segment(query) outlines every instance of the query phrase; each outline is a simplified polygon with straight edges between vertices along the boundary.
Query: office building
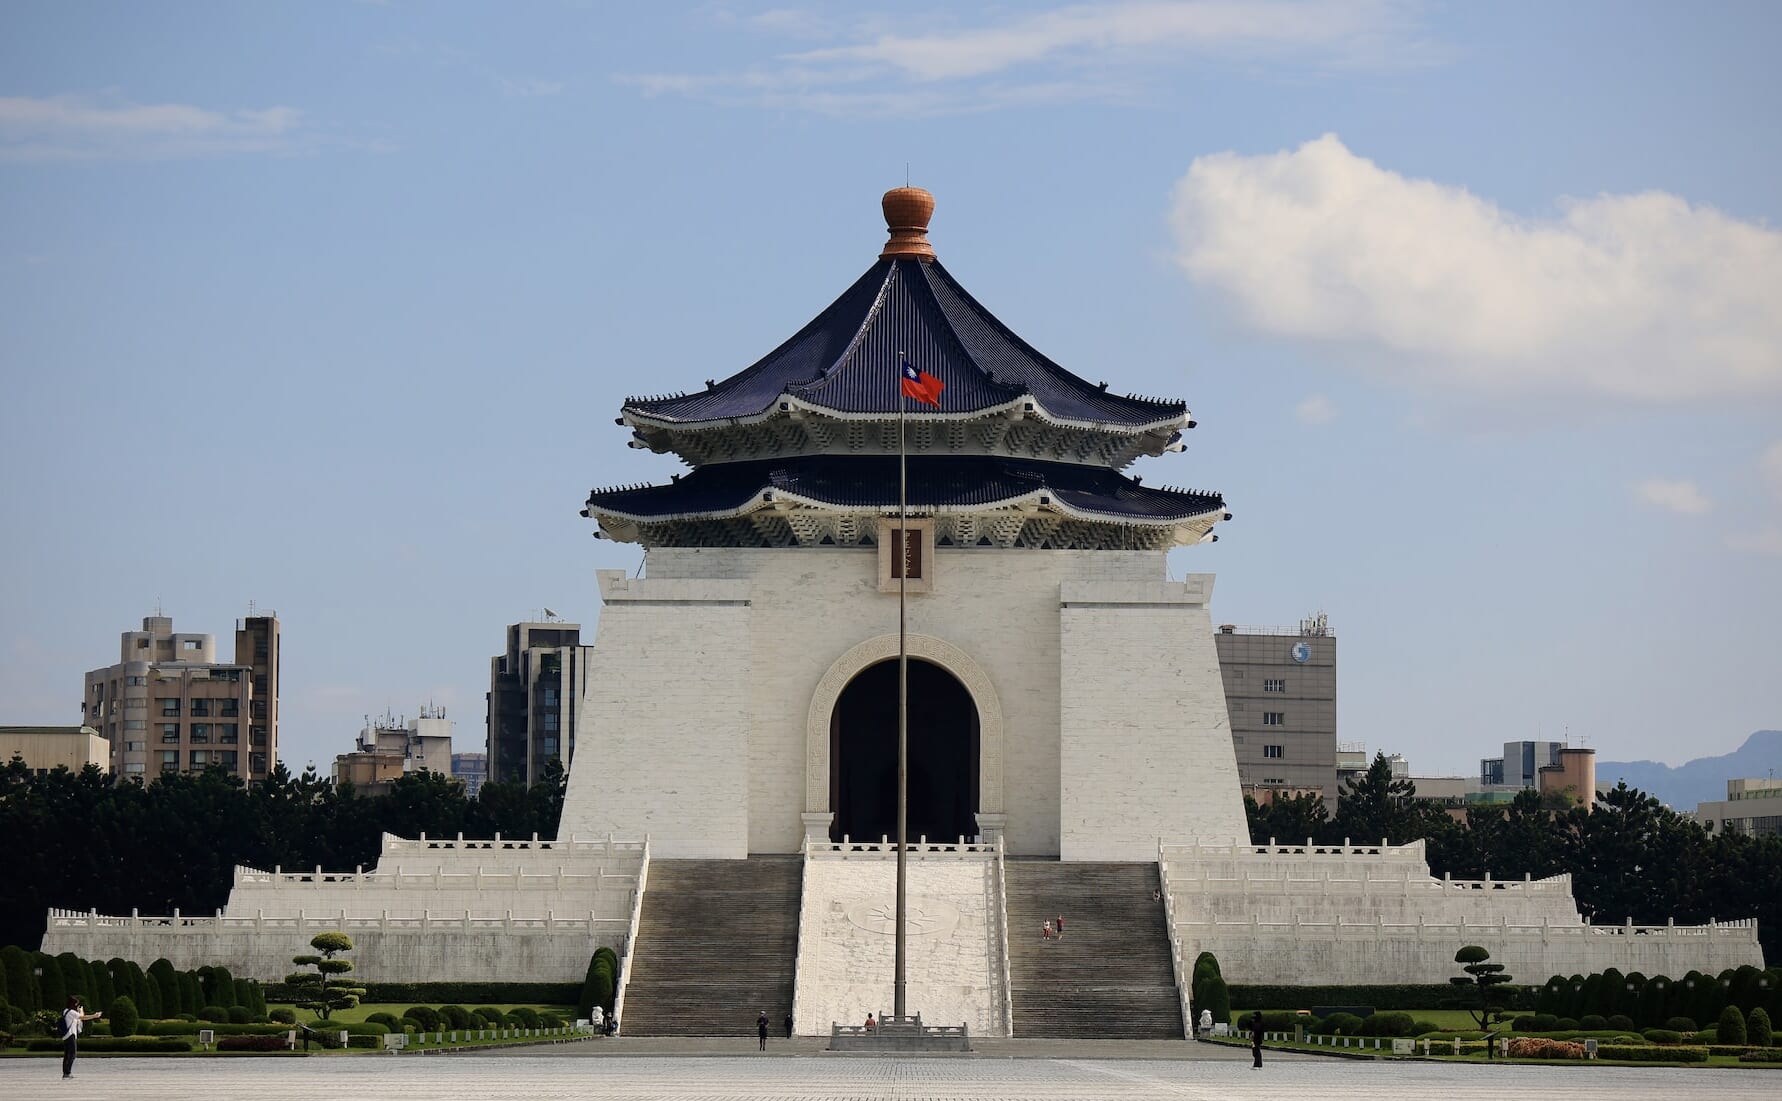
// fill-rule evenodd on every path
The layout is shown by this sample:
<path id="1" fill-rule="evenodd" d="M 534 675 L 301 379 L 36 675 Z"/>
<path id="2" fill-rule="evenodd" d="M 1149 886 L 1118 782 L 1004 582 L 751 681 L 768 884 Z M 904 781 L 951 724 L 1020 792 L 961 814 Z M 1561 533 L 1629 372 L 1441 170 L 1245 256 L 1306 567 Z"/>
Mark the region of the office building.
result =
<path id="1" fill-rule="evenodd" d="M 451 772 L 453 777 L 464 783 L 467 798 L 476 799 L 487 776 L 487 753 L 464 752 L 451 754 Z"/>
<path id="2" fill-rule="evenodd" d="M 0 726 L 0 766 L 4 766 L 16 757 L 22 759 L 26 767 L 39 775 L 63 766 L 76 774 L 89 764 L 95 765 L 103 772 L 111 772 L 110 746 L 98 730 L 90 726 Z"/>
<path id="3" fill-rule="evenodd" d="M 1757 779 L 1734 779 L 1727 781 L 1727 800 L 1699 803 L 1694 818 L 1713 832 L 1736 832 L 1759 837 L 1782 835 L 1782 781 L 1772 777 Z"/>
<path id="4" fill-rule="evenodd" d="M 333 778 L 337 785 L 350 782 L 361 795 L 386 795 L 397 780 L 409 773 L 431 771 L 447 776 L 453 775 L 453 755 L 451 749 L 453 723 L 447 719 L 443 707 L 424 707 L 419 718 L 407 721 L 388 715 L 377 721 L 368 720 L 358 737 L 355 751 L 337 756 L 333 768 Z"/>
<path id="5" fill-rule="evenodd" d="M 535 784 L 543 775 L 549 761 L 556 757 L 567 771 L 573 757 L 582 696 L 587 684 L 588 647 L 580 645 L 580 624 L 553 621 L 516 623 L 508 627 L 506 651 L 492 658 L 490 691 L 487 695 L 487 780 L 509 783 Z"/>
<path id="6" fill-rule="evenodd" d="M 1339 796 L 1336 729 L 1336 638 L 1323 614 L 1302 621 L 1298 627 L 1239 627 L 1228 623 L 1218 628 L 1215 640 L 1242 792 L 1265 805 L 1275 798 L 1315 792 L 1334 810 Z"/>

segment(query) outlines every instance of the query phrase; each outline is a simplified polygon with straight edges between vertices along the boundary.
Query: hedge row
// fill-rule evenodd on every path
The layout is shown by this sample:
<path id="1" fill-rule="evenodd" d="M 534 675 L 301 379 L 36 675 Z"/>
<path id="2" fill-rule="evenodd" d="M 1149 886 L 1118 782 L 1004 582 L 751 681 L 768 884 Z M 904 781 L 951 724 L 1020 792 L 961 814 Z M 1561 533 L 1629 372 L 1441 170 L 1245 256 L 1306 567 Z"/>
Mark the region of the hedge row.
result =
<path id="1" fill-rule="evenodd" d="M 1449 984 L 1405 984 L 1310 986 L 1264 984 L 1230 984 L 1229 991 L 1231 1004 L 1242 1009 L 1311 1009 L 1317 1006 L 1366 1006 L 1397 1010 L 1430 1010 L 1462 1007 L 1455 987 Z M 1532 1008 L 1531 996 L 1518 986 L 1507 990 L 1506 1009 Z"/>
<path id="2" fill-rule="evenodd" d="M 1699 1047 L 1618 1046 L 1599 1046 L 1597 1058 L 1610 1060 L 1668 1062 L 1707 1062 L 1709 1050 Z"/>
<path id="3" fill-rule="evenodd" d="M 192 1041 L 170 1037 L 84 1038 L 79 1045 L 82 1052 L 116 1052 L 159 1053 L 188 1052 L 192 1050 Z M 25 1050 L 35 1052 L 60 1051 L 63 1047 L 63 1040 L 51 1038 L 38 1038 L 30 1040 Z"/>
<path id="4" fill-rule="evenodd" d="M 523 1003 L 557 1005 L 575 1005 L 581 990 L 581 983 L 450 982 L 393 983 L 372 981 L 363 984 L 366 992 L 360 1003 L 395 1004 L 503 1003 L 512 1004 Z M 291 1003 L 297 1000 L 301 990 L 283 983 L 272 983 L 264 987 L 265 1001 L 277 1003 Z"/>

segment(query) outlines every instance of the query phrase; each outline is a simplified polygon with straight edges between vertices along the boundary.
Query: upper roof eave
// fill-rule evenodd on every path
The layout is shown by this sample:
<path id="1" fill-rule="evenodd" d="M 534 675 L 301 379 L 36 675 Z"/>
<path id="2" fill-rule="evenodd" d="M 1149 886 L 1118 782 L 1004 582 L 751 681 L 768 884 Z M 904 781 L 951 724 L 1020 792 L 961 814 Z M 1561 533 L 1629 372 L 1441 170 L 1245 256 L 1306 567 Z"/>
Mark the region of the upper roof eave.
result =
<path id="1" fill-rule="evenodd" d="M 1018 411 L 1055 426 L 1133 436 L 1148 433 L 1179 430 L 1193 418 L 1184 404 L 1181 412 L 1149 423 L 1132 424 L 1069 418 L 1056 415 L 1031 393 L 1023 392 L 1011 400 L 971 410 L 939 411 L 925 409 L 911 414 L 924 421 L 960 421 L 990 418 Z M 783 392 L 770 407 L 754 414 L 697 421 L 657 416 L 630 405 L 623 407 L 620 420 L 629 428 L 650 427 L 671 431 L 707 431 L 730 426 L 742 427 L 761 424 L 795 410 L 809 410 L 841 421 L 884 421 L 886 413 L 842 410 Z M 1033 405 L 1032 411 L 1020 410 L 1025 403 Z"/>

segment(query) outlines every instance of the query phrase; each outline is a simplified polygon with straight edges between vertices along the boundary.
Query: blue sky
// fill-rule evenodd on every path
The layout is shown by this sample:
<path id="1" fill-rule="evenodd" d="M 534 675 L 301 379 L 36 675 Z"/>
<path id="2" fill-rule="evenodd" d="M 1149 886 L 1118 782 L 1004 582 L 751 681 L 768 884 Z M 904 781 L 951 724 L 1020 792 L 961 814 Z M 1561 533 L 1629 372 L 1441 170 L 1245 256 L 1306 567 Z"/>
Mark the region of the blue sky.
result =
<path id="1" fill-rule="evenodd" d="M 284 620 L 283 758 L 295 767 L 345 751 L 366 714 L 446 704 L 461 743 L 480 743 L 488 666 L 506 624 L 547 607 L 589 625 L 599 615 L 593 570 L 638 567 L 639 548 L 595 541 L 578 509 L 591 486 L 667 479 L 676 462 L 629 449 L 612 419 L 627 394 L 675 391 L 739 370 L 802 324 L 871 263 L 884 236 L 877 196 L 909 177 L 938 196 L 931 237 L 947 267 L 1008 324 L 1072 371 L 1135 393 L 1186 397 L 1200 422 L 1186 453 L 1140 464 L 1146 481 L 1220 489 L 1236 514 L 1218 544 L 1175 553 L 1172 570 L 1216 572 L 1215 621 L 1284 625 L 1323 609 L 1341 638 L 1340 737 L 1408 754 L 1417 773 L 1469 772 L 1503 740 L 1568 734 L 1609 758 L 1683 759 L 1725 751 L 1782 715 L 1782 157 L 1777 8 L 1764 4 L 1121 3 L 1073 6 L 429 4 L 9 4 L 0 19 L 0 723 L 77 722 L 83 671 L 115 660 L 117 635 L 160 606 L 181 629 L 227 633 L 252 600 Z"/>

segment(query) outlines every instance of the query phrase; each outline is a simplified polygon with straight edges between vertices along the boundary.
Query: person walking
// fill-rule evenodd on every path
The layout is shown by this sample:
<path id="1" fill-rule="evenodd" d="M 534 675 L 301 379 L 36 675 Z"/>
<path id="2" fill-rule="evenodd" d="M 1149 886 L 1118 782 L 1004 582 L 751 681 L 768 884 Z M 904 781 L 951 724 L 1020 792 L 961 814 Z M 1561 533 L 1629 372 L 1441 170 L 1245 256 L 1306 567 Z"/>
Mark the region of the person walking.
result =
<path id="1" fill-rule="evenodd" d="M 1262 1045 L 1264 1033 L 1262 1013 L 1258 1010 L 1253 1013 L 1250 1024 L 1253 1060 L 1253 1069 L 1260 1069 L 1262 1065 Z"/>
<path id="2" fill-rule="evenodd" d="M 1052 939 L 1053 933 L 1053 926 L 1051 920 L 1048 919 L 1043 922 L 1042 931 L 1042 939 L 1048 941 Z"/>
<path id="3" fill-rule="evenodd" d="M 1062 941 L 1064 934 L 1064 917 L 1060 915 L 1055 918 L 1054 926 L 1057 938 Z"/>
<path id="4" fill-rule="evenodd" d="M 794 1024 L 792 1013 L 788 1012 L 785 1016 L 784 1021 L 784 1031 L 786 1040 L 792 1039 Z"/>
<path id="5" fill-rule="evenodd" d="M 763 1008 L 758 1015 L 757 1026 L 759 1045 L 759 1050 L 765 1051 L 767 1047 L 767 1042 L 769 1027 L 769 1020 Z"/>
<path id="6" fill-rule="evenodd" d="M 85 1021 L 97 1019 L 101 1014 L 86 1014 L 78 996 L 68 996 L 63 1018 L 63 1034 L 64 1038 L 63 1071 L 62 1078 L 67 1079 L 72 1077 L 72 1069 L 77 1055 L 77 1039 L 83 1028 Z"/>

